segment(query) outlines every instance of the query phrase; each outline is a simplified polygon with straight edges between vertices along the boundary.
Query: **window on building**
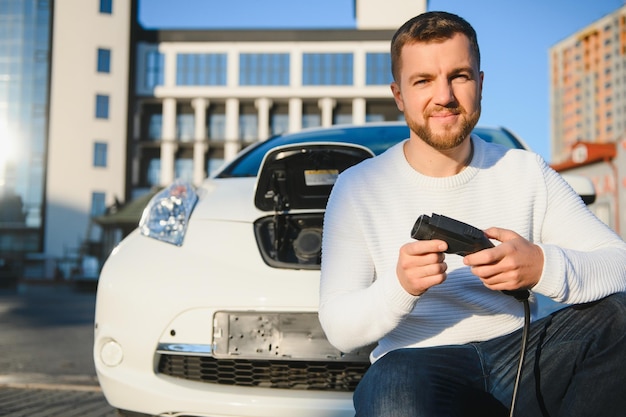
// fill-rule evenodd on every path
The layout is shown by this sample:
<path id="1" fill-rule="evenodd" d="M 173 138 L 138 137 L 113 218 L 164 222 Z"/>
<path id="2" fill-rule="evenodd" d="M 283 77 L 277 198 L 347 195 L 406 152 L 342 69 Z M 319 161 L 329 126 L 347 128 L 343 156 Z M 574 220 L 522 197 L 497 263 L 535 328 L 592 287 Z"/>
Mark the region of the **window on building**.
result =
<path id="1" fill-rule="evenodd" d="M 100 0 L 100 7 L 99 9 L 100 13 L 107 14 L 112 14 L 112 12 L 113 0 Z"/>
<path id="2" fill-rule="evenodd" d="M 273 114 L 271 117 L 271 134 L 274 135 L 282 134 L 287 132 L 289 128 L 289 114 Z"/>
<path id="3" fill-rule="evenodd" d="M 108 147 L 107 143 L 101 142 L 97 142 L 94 144 L 93 161 L 93 167 L 106 167 L 107 165 Z"/>
<path id="4" fill-rule="evenodd" d="M 106 211 L 106 207 L 105 198 L 106 196 L 104 192 L 93 192 L 91 202 L 91 217 L 95 217 L 103 215 Z"/>
<path id="5" fill-rule="evenodd" d="M 225 53 L 214 54 L 177 54 L 176 84 L 180 86 L 193 85 L 208 85 L 221 86 L 226 85 L 227 57 Z"/>
<path id="6" fill-rule="evenodd" d="M 366 53 L 366 85 L 389 85 L 393 80 L 391 72 L 390 53 Z"/>
<path id="7" fill-rule="evenodd" d="M 183 142 L 188 142 L 194 140 L 195 120 L 193 114 L 180 114 L 176 116 L 177 128 L 177 139 Z"/>
<path id="8" fill-rule="evenodd" d="M 193 180 L 193 160 L 188 158 L 179 158 L 175 160 L 174 168 L 175 170 L 175 178 L 190 182 L 194 181 Z"/>
<path id="9" fill-rule="evenodd" d="M 161 159 L 154 158 L 149 161 L 147 169 L 146 177 L 146 181 L 148 186 L 156 186 L 160 184 Z"/>
<path id="10" fill-rule="evenodd" d="M 351 114 L 334 114 L 333 117 L 333 124 L 337 125 L 344 124 L 351 124 L 353 119 Z"/>
<path id="11" fill-rule="evenodd" d="M 97 72 L 104 73 L 110 73 L 111 54 L 111 50 L 103 48 L 98 48 L 97 53 Z"/>
<path id="12" fill-rule="evenodd" d="M 226 115 L 222 113 L 212 113 L 207 120 L 209 124 L 208 129 L 209 138 L 214 141 L 224 141 L 225 137 Z"/>
<path id="13" fill-rule="evenodd" d="M 385 121 L 385 118 L 383 114 L 366 114 L 366 122 L 381 122 Z"/>
<path id="14" fill-rule="evenodd" d="M 211 175 L 225 163 L 223 162 L 225 162 L 223 158 L 208 158 L 207 161 L 207 175 Z"/>
<path id="15" fill-rule="evenodd" d="M 321 115 L 317 114 L 303 114 L 302 119 L 302 128 L 318 127 L 321 126 Z"/>
<path id="16" fill-rule="evenodd" d="M 145 86 L 148 88 L 153 88 L 164 84 L 164 54 L 157 51 L 149 51 L 146 55 L 146 61 Z"/>
<path id="17" fill-rule="evenodd" d="M 303 72 L 302 77 L 303 85 L 353 85 L 353 54 L 349 53 L 305 53 L 303 56 Z"/>
<path id="18" fill-rule="evenodd" d="M 105 95 L 97 94 L 96 97 L 96 118 L 103 119 L 109 119 L 109 96 Z"/>
<path id="19" fill-rule="evenodd" d="M 239 134 L 241 139 L 248 142 L 258 140 L 258 118 L 257 114 L 240 114 L 239 119 Z"/>
<path id="20" fill-rule="evenodd" d="M 270 85 L 274 86 L 285 85 L 289 85 L 290 81 L 290 63 L 289 54 L 285 53 L 242 53 L 240 56 L 240 63 L 239 84 L 244 86 L 261 85 Z"/>
<path id="21" fill-rule="evenodd" d="M 148 138 L 152 141 L 157 141 L 161 140 L 162 136 L 162 114 L 154 114 L 150 116 L 148 124 Z"/>

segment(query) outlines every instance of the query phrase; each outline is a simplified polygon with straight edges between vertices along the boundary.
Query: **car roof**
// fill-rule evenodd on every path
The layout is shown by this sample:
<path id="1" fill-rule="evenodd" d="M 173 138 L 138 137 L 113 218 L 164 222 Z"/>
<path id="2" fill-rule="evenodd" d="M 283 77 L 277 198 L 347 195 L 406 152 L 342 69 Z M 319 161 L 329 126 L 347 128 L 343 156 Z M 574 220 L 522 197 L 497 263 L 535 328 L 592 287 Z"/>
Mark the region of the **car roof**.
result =
<path id="1" fill-rule="evenodd" d="M 405 122 L 379 122 L 360 125 L 335 125 L 330 127 L 305 129 L 295 133 L 282 134 L 252 145 L 247 148 L 215 175 L 216 178 L 244 177 L 252 177 L 257 176 L 263 158 L 267 152 L 276 147 L 292 144 L 312 142 L 341 142 L 358 144 L 369 149 L 376 155 L 380 154 L 392 146 L 409 137 L 409 129 Z M 509 131 L 500 127 L 476 127 L 473 132 L 488 142 L 499 143 L 511 148 L 526 149 L 525 144 Z"/>

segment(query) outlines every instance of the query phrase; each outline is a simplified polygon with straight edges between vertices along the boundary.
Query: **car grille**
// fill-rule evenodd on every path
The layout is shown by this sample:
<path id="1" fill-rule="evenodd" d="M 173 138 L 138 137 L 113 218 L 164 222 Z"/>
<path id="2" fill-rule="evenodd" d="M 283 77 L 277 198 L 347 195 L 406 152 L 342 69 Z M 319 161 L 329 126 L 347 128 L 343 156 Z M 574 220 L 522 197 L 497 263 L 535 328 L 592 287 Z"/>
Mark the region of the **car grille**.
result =
<path id="1" fill-rule="evenodd" d="M 193 381 L 228 385 L 305 390 L 348 391 L 353 392 L 370 363 L 354 362 L 330 362 L 259 360 L 220 359 L 204 356 L 180 355 L 161 354 L 157 371 L 161 374 Z"/>

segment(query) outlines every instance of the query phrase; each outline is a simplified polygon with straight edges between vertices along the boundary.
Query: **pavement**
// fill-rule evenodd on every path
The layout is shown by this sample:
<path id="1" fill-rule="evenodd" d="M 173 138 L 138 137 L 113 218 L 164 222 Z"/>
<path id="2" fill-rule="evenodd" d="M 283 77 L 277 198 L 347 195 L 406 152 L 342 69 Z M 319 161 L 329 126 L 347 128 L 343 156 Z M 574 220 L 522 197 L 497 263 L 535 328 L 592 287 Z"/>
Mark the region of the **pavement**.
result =
<path id="1" fill-rule="evenodd" d="M 102 392 L 95 375 L 63 374 L 52 375 L 43 373 L 23 372 L 15 372 L 13 366 L 6 366 L 15 361 L 15 356 L 12 360 L 7 357 L 3 367 L 5 372 L 0 374 L 0 417 L 118 417 L 116 410 L 108 404 Z M 31 287 L 27 289 L 18 288 L 18 292 L 27 291 L 34 294 L 40 289 Z M 54 291 L 60 292 L 69 290 L 61 288 Z M 11 353 L 5 351 L 3 355 Z"/>
<path id="2" fill-rule="evenodd" d="M 57 376 L 53 377 L 40 374 L 15 374 L 11 375 L 0 375 L 0 416 L 7 417 L 116 417 L 117 413 L 107 402 L 96 380 L 91 377 L 72 376 L 62 377 Z"/>

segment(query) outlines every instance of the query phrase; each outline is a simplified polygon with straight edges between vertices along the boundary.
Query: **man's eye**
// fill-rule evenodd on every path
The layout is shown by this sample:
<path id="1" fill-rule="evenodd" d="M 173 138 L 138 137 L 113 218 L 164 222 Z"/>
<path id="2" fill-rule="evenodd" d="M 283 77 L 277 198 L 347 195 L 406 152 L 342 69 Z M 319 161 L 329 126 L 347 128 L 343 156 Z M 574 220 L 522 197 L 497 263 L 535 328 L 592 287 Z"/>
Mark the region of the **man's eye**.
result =
<path id="1" fill-rule="evenodd" d="M 452 79 L 452 81 L 463 82 L 468 81 L 472 78 L 469 75 L 465 74 L 456 74 Z"/>

